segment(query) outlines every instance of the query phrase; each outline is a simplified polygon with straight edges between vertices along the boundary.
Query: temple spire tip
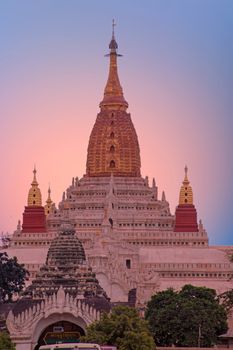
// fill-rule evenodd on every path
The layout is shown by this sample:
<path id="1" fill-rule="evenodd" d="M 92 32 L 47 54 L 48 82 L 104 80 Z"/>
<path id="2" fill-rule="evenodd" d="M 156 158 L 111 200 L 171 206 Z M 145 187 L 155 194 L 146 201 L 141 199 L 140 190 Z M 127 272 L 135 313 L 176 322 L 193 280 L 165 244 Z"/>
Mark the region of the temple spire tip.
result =
<path id="1" fill-rule="evenodd" d="M 116 24 L 113 18 L 112 25 L 112 37 L 109 45 L 110 53 L 106 55 L 110 58 L 109 73 L 107 83 L 105 87 L 103 100 L 100 102 L 100 106 L 101 110 L 105 109 L 112 110 L 125 110 L 128 108 L 128 104 L 124 98 L 123 93 L 122 87 L 121 87 L 118 75 L 117 68 L 117 57 L 122 55 L 117 54 L 118 45 L 115 39 L 115 33 L 114 28 Z"/>
<path id="2" fill-rule="evenodd" d="M 32 184 L 39 184 L 37 182 L 36 175 L 37 173 L 36 166 L 34 163 L 33 176 L 33 180 Z"/>
<path id="3" fill-rule="evenodd" d="M 110 53 L 110 54 L 112 53 L 116 54 L 117 53 L 118 45 L 115 38 L 115 31 L 114 27 L 116 26 L 116 23 L 114 19 L 112 21 L 112 37 L 109 45 Z"/>
<path id="4" fill-rule="evenodd" d="M 112 19 L 112 39 L 115 39 L 115 31 L 114 27 L 116 26 L 116 23 L 114 19 Z"/>
<path id="5" fill-rule="evenodd" d="M 184 180 L 185 183 L 189 183 L 188 176 L 187 177 L 188 172 L 188 168 L 186 164 L 184 170 L 185 171 L 185 175 Z"/>

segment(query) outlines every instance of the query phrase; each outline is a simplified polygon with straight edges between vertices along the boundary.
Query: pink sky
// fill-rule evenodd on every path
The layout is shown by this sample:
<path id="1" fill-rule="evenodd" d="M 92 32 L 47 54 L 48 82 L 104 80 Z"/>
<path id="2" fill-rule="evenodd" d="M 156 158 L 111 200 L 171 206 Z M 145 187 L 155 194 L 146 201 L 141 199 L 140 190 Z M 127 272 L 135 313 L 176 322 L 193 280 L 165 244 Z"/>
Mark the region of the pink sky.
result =
<path id="1" fill-rule="evenodd" d="M 23 8 L 6 6 L 1 10 L 4 17 L 2 24 L 5 33 L 0 67 L 3 74 L 0 88 L 1 142 L 1 190 L 0 231 L 13 231 L 22 215 L 30 186 L 34 164 L 38 171 L 37 176 L 45 203 L 49 182 L 52 190 L 52 198 L 58 205 L 63 193 L 70 184 L 73 176 L 81 177 L 84 173 L 89 136 L 93 127 L 107 78 L 108 59 L 103 56 L 107 53 L 111 32 L 112 11 L 118 15 L 116 35 L 120 52 L 125 56 L 119 60 L 119 75 L 138 136 L 141 152 L 142 176 L 148 175 L 151 183 L 154 176 L 159 189 L 159 196 L 164 189 L 173 213 L 178 202 L 179 190 L 184 174 L 184 165 L 188 165 L 190 178 L 194 193 L 194 199 L 198 213 L 208 231 L 212 243 L 232 244 L 231 208 L 233 164 L 232 153 L 232 109 L 230 77 L 231 72 L 227 70 L 232 51 L 228 41 L 228 34 L 230 19 L 229 12 L 216 1 L 209 14 L 207 5 L 202 18 L 193 1 L 194 12 L 190 13 L 188 8 L 169 4 L 168 8 L 158 2 L 149 2 L 149 8 L 142 10 L 137 0 L 133 9 L 126 5 L 125 10 L 128 16 L 122 14 L 115 4 L 105 8 L 109 16 L 99 21 L 93 13 L 88 14 L 88 8 L 82 5 L 82 11 L 72 14 L 78 5 L 74 2 L 67 7 L 61 0 L 54 13 L 48 11 L 49 5 L 30 5 L 24 14 Z M 220 22 L 216 27 L 215 17 L 220 7 Z M 141 17 L 140 28 L 128 25 L 137 22 Z M 210 41 L 214 34 L 215 41 Z M 167 25 L 172 21 L 173 27 Z"/>

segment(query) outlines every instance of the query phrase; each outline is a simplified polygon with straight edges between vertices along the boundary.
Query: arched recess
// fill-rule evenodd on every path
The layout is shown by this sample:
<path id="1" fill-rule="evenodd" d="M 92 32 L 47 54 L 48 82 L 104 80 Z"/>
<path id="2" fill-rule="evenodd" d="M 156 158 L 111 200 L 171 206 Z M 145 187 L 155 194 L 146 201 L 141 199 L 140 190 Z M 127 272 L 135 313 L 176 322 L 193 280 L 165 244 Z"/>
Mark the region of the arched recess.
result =
<path id="1" fill-rule="evenodd" d="M 37 324 L 36 324 L 32 337 L 32 349 L 36 350 L 38 349 L 37 345 L 40 338 L 43 334 L 46 329 L 50 326 L 59 322 L 65 321 L 71 324 L 78 326 L 83 331 L 84 335 L 86 330 L 87 325 L 86 323 L 80 316 L 76 317 L 73 315 L 69 313 L 60 314 L 56 313 L 53 313 L 47 317 L 41 318 Z"/>
<path id="2" fill-rule="evenodd" d="M 110 162 L 110 166 L 109 164 L 110 168 L 115 168 L 116 167 L 115 162 L 116 161 L 112 160 Z"/>

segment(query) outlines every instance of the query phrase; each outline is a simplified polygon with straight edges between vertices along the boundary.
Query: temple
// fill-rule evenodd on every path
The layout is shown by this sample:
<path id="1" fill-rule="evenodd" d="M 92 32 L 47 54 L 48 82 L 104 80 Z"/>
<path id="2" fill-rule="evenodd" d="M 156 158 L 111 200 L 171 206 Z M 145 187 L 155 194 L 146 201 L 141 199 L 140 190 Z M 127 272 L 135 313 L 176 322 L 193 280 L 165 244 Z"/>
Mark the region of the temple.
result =
<path id="1" fill-rule="evenodd" d="M 100 108 L 90 136 L 87 153 L 86 172 L 82 178 L 74 177 L 64 193 L 57 208 L 50 198 L 50 191 L 44 208 L 41 203 L 41 195 L 36 178 L 36 170 L 34 170 L 34 178 L 28 196 L 28 204 L 24 211 L 22 228 L 18 225 L 6 253 L 11 256 L 17 256 L 19 261 L 24 264 L 30 273 L 27 292 L 33 302 L 39 298 L 43 301 L 37 309 L 39 323 L 48 326 L 62 320 L 73 322 L 85 332 L 86 325 L 98 317 L 101 311 L 93 301 L 91 309 L 84 305 L 93 298 L 104 300 L 103 306 L 109 308 L 109 300 L 113 303 L 131 303 L 142 310 L 152 295 L 158 291 L 171 287 L 178 289 L 187 284 L 215 288 L 218 294 L 233 288 L 233 265 L 229 258 L 233 247 L 221 247 L 209 246 L 208 236 L 195 208 L 193 191 L 188 178 L 188 168 L 185 166 L 185 175 L 180 191 L 178 205 L 173 216 L 164 191 L 159 191 L 156 181 L 141 176 L 141 166 L 139 142 L 130 114 L 127 112 L 128 104 L 125 99 L 118 75 L 118 46 L 113 29 L 112 37 L 109 46 L 109 73 Z M 21 329 L 21 335 L 26 331 L 22 320 L 27 316 L 16 310 L 9 314 L 7 323 L 13 337 L 17 338 L 17 329 Z M 36 346 L 44 328 L 35 325 L 28 343 Z M 50 323 L 43 318 L 43 310 L 47 308 L 50 301 L 55 308 L 49 317 Z M 72 312 L 70 294 L 75 298 L 75 308 Z M 83 320 L 82 306 L 87 312 L 87 320 Z M 68 222 L 70 226 L 68 232 L 64 229 L 64 222 Z M 56 319 L 56 305 L 61 315 Z M 33 306 L 29 314 L 34 312 Z M 189 171 L 189 178 L 193 172 Z M 18 344 L 17 350 L 21 349 Z"/>

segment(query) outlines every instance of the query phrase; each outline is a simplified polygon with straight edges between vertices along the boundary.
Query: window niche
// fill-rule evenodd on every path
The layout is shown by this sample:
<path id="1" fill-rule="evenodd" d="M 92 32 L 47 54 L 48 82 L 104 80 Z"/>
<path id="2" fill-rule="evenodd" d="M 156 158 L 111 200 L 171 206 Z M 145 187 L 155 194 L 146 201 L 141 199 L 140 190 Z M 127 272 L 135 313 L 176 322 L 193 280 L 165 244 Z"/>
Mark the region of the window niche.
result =
<path id="1" fill-rule="evenodd" d="M 110 162 L 110 168 L 115 168 L 115 162 L 116 161 L 112 160 Z"/>
<path id="2" fill-rule="evenodd" d="M 127 269 L 131 269 L 131 260 L 130 259 L 126 259 L 126 267 Z"/>

